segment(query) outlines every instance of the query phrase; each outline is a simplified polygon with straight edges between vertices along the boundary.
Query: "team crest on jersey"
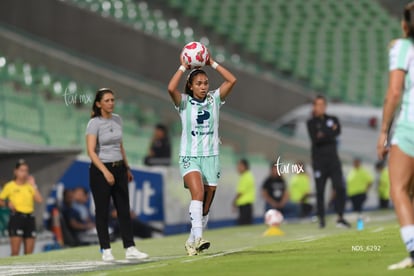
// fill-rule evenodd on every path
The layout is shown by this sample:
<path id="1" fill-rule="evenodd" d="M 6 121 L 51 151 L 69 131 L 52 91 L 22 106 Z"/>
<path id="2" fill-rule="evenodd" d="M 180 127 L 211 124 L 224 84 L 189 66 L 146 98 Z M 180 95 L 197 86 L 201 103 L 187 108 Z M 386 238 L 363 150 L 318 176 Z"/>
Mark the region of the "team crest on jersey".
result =
<path id="1" fill-rule="evenodd" d="M 214 102 L 214 97 L 210 94 L 212 93 L 208 93 L 207 98 L 208 99 L 206 99 L 208 104 L 213 104 Z"/>
<path id="2" fill-rule="evenodd" d="M 182 161 L 183 167 L 184 169 L 188 169 L 189 168 L 191 164 L 190 159 L 189 157 L 183 157 L 181 161 Z"/>

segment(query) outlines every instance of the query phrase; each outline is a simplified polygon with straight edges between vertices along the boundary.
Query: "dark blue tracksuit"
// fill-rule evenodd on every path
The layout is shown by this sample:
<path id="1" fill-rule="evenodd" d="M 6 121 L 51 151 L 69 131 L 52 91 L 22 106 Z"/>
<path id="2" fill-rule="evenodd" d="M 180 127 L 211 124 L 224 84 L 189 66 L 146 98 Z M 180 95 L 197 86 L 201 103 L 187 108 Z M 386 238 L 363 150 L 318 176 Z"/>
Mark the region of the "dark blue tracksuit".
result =
<path id="1" fill-rule="evenodd" d="M 320 222 L 324 224 L 325 209 L 324 200 L 324 193 L 327 179 L 330 178 L 336 193 L 335 202 L 335 208 L 337 213 L 342 216 L 344 211 L 345 199 L 345 188 L 341 164 L 337 151 L 337 137 L 340 135 L 341 129 L 339 121 L 336 117 L 327 115 L 320 117 L 312 117 L 307 122 L 307 126 L 312 145 L 311 150 L 312 162 L 316 187 L 317 199 L 317 211 Z"/>

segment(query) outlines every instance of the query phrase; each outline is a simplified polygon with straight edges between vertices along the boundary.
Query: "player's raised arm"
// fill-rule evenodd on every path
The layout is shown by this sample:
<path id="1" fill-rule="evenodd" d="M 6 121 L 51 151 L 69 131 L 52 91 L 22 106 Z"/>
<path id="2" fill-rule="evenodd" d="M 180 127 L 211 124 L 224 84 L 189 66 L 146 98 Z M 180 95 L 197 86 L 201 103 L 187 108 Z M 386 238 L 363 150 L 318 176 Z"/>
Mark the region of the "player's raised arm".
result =
<path id="1" fill-rule="evenodd" d="M 224 78 L 224 82 L 221 84 L 220 89 L 220 98 L 223 100 L 231 93 L 232 89 L 235 84 L 237 80 L 235 76 L 228 70 L 220 64 L 216 62 L 210 57 L 206 64 L 207 65 L 209 65 L 214 69 Z"/>
<path id="2" fill-rule="evenodd" d="M 184 73 L 188 68 L 185 64 L 181 56 L 180 55 L 180 60 L 181 64 L 171 79 L 168 85 L 168 91 L 172 99 L 175 106 L 179 106 L 181 101 L 181 93 L 178 89 L 178 87 L 180 80 Z"/>

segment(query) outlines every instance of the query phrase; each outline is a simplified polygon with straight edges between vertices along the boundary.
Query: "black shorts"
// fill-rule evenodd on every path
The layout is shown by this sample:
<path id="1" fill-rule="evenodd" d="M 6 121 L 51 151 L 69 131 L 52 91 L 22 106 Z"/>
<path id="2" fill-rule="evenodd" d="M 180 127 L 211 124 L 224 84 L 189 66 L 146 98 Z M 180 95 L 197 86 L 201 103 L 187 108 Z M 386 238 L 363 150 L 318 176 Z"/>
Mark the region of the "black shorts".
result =
<path id="1" fill-rule="evenodd" d="M 36 236 L 35 217 L 31 214 L 15 213 L 11 213 L 10 216 L 8 228 L 9 234 L 10 237 L 14 237 L 31 238 L 35 238 Z"/>

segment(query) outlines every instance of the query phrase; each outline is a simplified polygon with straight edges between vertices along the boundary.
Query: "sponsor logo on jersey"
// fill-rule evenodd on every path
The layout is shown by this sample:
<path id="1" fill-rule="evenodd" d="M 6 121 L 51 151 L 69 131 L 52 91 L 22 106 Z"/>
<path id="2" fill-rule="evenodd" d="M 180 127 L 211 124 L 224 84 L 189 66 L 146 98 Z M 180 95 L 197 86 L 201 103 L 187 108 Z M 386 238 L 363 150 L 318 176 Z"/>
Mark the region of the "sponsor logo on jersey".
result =
<path id="1" fill-rule="evenodd" d="M 204 122 L 205 121 L 209 119 L 210 117 L 210 112 L 206 110 L 200 110 L 202 111 L 198 111 L 197 117 L 196 120 L 198 124 L 203 124 Z"/>

